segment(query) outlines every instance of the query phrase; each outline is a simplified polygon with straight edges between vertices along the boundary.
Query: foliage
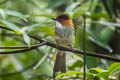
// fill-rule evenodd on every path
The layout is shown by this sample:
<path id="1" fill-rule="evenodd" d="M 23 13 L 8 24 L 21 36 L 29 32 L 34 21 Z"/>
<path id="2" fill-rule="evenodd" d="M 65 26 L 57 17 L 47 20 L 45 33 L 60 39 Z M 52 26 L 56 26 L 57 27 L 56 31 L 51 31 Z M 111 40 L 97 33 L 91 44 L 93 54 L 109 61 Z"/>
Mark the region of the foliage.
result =
<path id="1" fill-rule="evenodd" d="M 0 3 L 0 26 L 4 26 L 5 28 L 9 28 L 10 31 L 4 30 L 1 27 L 0 32 L 0 47 L 4 46 L 28 46 L 29 48 L 33 45 L 40 43 L 35 40 L 30 38 L 29 34 L 31 34 L 36 35 L 44 40 L 55 43 L 55 37 L 54 33 L 55 23 L 50 18 L 54 17 L 61 13 L 65 13 L 69 15 L 73 20 L 75 27 L 76 34 L 75 37 L 75 42 L 74 47 L 78 49 L 83 50 L 83 14 L 86 14 L 87 17 L 86 22 L 86 37 L 85 35 L 86 41 L 85 39 L 86 45 L 86 51 L 100 54 L 104 55 L 104 54 L 119 58 L 120 50 L 120 15 L 120 1 L 112 0 L 108 1 L 104 0 L 53 0 L 1 0 Z M 0 55 L 0 80 L 17 80 L 15 79 L 22 80 L 44 80 L 51 79 L 53 73 L 52 69 L 54 64 L 56 50 L 55 49 L 48 46 L 42 46 L 34 50 L 17 54 L 4 55 Z M 103 80 L 101 79 L 107 80 L 114 79 L 118 80 L 120 71 L 120 63 L 116 62 L 112 62 L 95 57 L 87 56 L 87 62 L 86 66 L 87 72 L 87 80 Z M 82 55 L 77 55 L 73 53 L 74 54 L 67 55 L 67 72 L 65 73 L 60 74 L 56 76 L 56 79 L 71 80 L 79 79 L 83 78 L 83 62 Z M 0 48 L 0 51 L 11 51 L 11 49 L 2 49 Z"/>

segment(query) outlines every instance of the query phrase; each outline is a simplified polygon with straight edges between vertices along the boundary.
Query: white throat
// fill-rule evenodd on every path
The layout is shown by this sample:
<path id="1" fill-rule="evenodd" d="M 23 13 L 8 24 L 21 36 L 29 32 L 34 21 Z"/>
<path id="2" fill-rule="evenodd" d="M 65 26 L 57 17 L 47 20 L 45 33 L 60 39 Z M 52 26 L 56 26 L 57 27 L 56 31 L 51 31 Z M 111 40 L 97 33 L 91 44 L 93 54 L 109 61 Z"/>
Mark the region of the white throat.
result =
<path id="1" fill-rule="evenodd" d="M 63 28 L 63 26 L 60 22 L 56 21 L 56 27 L 61 28 Z"/>

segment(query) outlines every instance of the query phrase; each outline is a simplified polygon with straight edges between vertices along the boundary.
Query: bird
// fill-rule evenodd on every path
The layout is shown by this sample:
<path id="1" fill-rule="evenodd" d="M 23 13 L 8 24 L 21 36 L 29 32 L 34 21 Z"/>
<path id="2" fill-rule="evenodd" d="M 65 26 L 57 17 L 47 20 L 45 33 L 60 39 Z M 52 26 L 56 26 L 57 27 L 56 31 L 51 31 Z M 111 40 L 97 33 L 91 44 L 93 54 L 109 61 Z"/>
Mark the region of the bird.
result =
<path id="1" fill-rule="evenodd" d="M 61 14 L 59 15 L 55 18 L 50 18 L 56 22 L 55 32 L 55 36 L 56 44 L 60 46 L 71 48 L 72 48 L 74 41 L 74 37 L 75 33 L 74 26 L 72 19 L 70 18 L 68 14 Z M 53 77 L 55 77 L 56 72 L 60 72 L 65 73 L 66 71 L 66 52 L 61 50 L 58 50 L 57 52 L 56 59 L 53 70 L 54 74 L 53 72 Z"/>

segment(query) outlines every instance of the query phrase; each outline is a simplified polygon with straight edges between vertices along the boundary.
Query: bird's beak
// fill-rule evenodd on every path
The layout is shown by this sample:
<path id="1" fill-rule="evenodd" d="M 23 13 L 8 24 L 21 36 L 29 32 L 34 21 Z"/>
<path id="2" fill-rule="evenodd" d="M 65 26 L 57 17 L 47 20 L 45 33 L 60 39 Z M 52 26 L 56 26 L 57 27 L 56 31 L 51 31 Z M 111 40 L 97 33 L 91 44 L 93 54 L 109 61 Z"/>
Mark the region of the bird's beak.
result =
<path id="1" fill-rule="evenodd" d="M 57 19 L 53 18 L 51 18 L 52 20 L 57 21 Z"/>

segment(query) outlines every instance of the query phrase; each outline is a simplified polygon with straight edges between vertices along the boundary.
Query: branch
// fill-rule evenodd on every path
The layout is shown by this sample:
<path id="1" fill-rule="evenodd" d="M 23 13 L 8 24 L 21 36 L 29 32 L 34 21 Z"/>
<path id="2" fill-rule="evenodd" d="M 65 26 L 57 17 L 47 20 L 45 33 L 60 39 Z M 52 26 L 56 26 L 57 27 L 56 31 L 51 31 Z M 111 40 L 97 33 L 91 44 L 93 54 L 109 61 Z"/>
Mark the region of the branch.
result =
<path id="1" fill-rule="evenodd" d="M 14 31 L 12 29 L 2 26 L 0 26 L 0 28 L 11 31 Z"/>
<path id="2" fill-rule="evenodd" d="M 30 37 L 41 42 L 41 44 L 40 44 L 37 46 L 36 46 L 29 48 L 21 50 L 14 51 L 4 52 L 0 52 L 0 54 L 13 54 L 23 52 L 29 51 L 37 48 L 37 47 L 45 45 L 50 46 L 52 47 L 60 50 L 72 52 L 78 54 L 82 54 L 83 56 L 83 51 L 82 51 L 75 49 L 68 48 L 57 45 L 53 43 L 51 43 L 47 41 L 41 39 L 33 35 L 31 35 L 29 34 Z M 95 53 L 89 52 L 86 51 L 86 55 L 89 56 L 91 56 L 105 59 L 113 61 L 120 62 L 120 59 L 119 59 L 105 55 L 99 53 Z M 3 29 L 5 29 L 4 27 Z M 6 30 L 8 30 L 7 28 Z M 0 26 L 0 28 L 1 28 L 1 27 Z"/>
<path id="3" fill-rule="evenodd" d="M 46 41 L 43 42 L 35 46 L 32 46 L 32 47 L 20 50 L 13 51 L 1 52 L 0 53 L 1 54 L 12 54 L 24 52 L 32 50 L 37 48 L 46 44 Z"/>
<path id="4" fill-rule="evenodd" d="M 56 48 L 60 50 L 72 52 L 78 54 L 82 54 L 83 55 L 84 54 L 83 51 L 82 51 L 75 49 L 68 48 L 57 45 L 53 43 L 51 43 L 47 41 L 46 40 L 46 44 L 44 45 L 50 46 L 54 48 Z M 91 56 L 105 59 L 113 61 L 120 62 L 120 59 L 119 59 L 105 55 L 99 53 L 95 53 L 89 52 L 86 51 L 86 55 L 89 56 Z M 39 38 L 35 36 L 31 35 L 29 35 L 30 37 L 35 39 L 41 42 L 44 42 L 44 40 L 42 40 Z"/>
<path id="5" fill-rule="evenodd" d="M 4 46 L 0 46 L 0 49 L 21 49 L 30 48 L 27 46 L 6 46 L 8 47 Z M 38 44 L 36 45 L 31 45 L 31 47 L 35 47 L 40 45 Z"/>

